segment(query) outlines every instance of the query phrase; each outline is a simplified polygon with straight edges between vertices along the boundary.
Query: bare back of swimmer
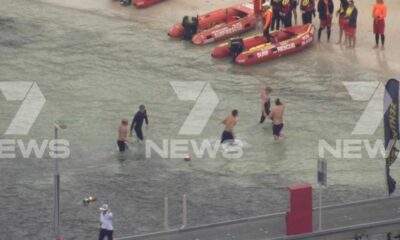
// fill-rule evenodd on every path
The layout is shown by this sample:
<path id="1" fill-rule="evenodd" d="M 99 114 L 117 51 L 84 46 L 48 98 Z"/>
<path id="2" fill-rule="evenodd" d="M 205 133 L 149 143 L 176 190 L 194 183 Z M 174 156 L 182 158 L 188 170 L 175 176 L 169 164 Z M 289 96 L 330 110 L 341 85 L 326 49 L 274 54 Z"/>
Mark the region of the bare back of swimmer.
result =
<path id="1" fill-rule="evenodd" d="M 236 119 L 238 115 L 238 109 L 237 111 L 236 109 L 232 111 L 232 115 L 225 118 L 226 119 L 222 122 L 225 126 L 221 139 L 221 143 L 223 143 L 226 141 L 234 141 L 234 137 L 233 130 L 236 125 L 237 121 Z"/>
<path id="2" fill-rule="evenodd" d="M 275 101 L 276 106 L 273 107 L 271 111 L 270 118 L 272 119 L 273 123 L 273 135 L 275 140 L 277 140 L 281 137 L 282 137 L 281 131 L 282 131 L 284 124 L 283 118 L 285 107 L 283 103 L 281 102 L 279 98 L 278 97 Z"/>

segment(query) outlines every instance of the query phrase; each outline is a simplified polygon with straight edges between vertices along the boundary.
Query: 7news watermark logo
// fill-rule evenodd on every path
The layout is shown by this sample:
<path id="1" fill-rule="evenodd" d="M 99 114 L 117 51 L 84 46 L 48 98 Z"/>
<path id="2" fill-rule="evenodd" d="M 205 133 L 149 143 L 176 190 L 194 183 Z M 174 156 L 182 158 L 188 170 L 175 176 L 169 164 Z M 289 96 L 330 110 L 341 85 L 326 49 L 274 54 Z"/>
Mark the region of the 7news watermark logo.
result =
<path id="1" fill-rule="evenodd" d="M 354 101 L 368 101 L 368 103 L 352 132 L 352 136 L 361 135 L 373 135 L 383 119 L 383 113 L 386 112 L 389 106 L 384 106 L 383 102 L 385 90 L 385 87 L 383 83 L 377 81 L 365 82 L 359 81 L 361 82 L 343 82 L 349 94 Z M 367 139 L 336 139 L 335 144 L 329 144 L 326 140 L 322 139 L 319 140 L 319 158 L 326 158 L 325 153 L 327 152 L 338 159 L 358 159 L 365 158 L 364 153 L 366 152 L 369 158 L 374 158 L 379 157 L 386 158 L 387 153 L 385 149 L 384 140 L 379 139 L 372 142 Z"/>
<path id="2" fill-rule="evenodd" d="M 175 81 L 170 83 L 175 93 L 180 101 L 194 101 L 195 103 L 193 107 L 179 131 L 178 135 L 193 136 L 200 135 L 208 122 L 219 102 L 219 98 L 211 86 L 209 82 L 201 81 L 186 82 L 184 81 Z M 162 158 L 173 158 L 180 159 L 184 158 L 188 155 L 190 150 L 194 153 L 195 157 L 200 158 L 204 157 L 206 154 L 210 158 L 216 158 L 217 154 L 221 151 L 224 158 L 235 159 L 242 157 L 243 153 L 243 145 L 240 140 L 236 140 L 232 143 L 222 144 L 218 140 L 214 142 L 208 139 L 203 139 L 201 142 L 194 139 L 162 139 L 162 146 L 160 146 L 152 140 L 145 140 L 146 150 L 146 158 L 151 158 L 153 151 Z"/>
<path id="3" fill-rule="evenodd" d="M 27 142 L 17 137 L 27 135 L 34 124 L 46 102 L 46 100 L 38 85 L 34 82 L 22 81 L 24 82 L 17 82 L 5 81 L 0 83 L 0 90 L 4 96 L 6 101 L 19 102 L 21 103 L 19 108 L 4 134 L 0 137 L 0 159 L 16 159 L 18 151 L 23 158 L 43 158 L 43 157 L 47 151 L 50 158 L 66 159 L 70 156 L 69 141 L 64 139 L 45 139 L 40 142 L 34 139 L 31 139 Z M 0 96 L 0 105 L 2 104 L 2 100 Z M 2 111 L 1 114 L 8 114 Z"/>

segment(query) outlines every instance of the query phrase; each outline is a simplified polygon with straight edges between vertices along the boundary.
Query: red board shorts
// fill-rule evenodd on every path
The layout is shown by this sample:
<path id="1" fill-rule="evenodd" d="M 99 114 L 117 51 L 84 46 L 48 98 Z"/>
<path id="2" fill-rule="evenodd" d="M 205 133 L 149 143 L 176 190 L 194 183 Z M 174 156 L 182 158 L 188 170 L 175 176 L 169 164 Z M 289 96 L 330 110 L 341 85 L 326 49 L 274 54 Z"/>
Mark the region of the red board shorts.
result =
<path id="1" fill-rule="evenodd" d="M 351 37 L 355 37 L 356 33 L 356 29 L 355 27 L 351 27 L 347 26 L 345 29 L 345 32 L 347 36 Z"/>
<path id="2" fill-rule="evenodd" d="M 347 19 L 345 17 L 341 16 L 339 18 L 339 25 L 341 29 L 345 29 L 347 25 Z"/>
<path id="3" fill-rule="evenodd" d="M 385 20 L 383 19 L 379 19 L 381 20 L 374 20 L 373 27 L 374 34 L 384 34 L 385 30 Z"/>
<path id="4" fill-rule="evenodd" d="M 332 16 L 327 16 L 326 19 L 321 19 L 320 22 L 320 28 L 331 27 L 332 21 Z"/>

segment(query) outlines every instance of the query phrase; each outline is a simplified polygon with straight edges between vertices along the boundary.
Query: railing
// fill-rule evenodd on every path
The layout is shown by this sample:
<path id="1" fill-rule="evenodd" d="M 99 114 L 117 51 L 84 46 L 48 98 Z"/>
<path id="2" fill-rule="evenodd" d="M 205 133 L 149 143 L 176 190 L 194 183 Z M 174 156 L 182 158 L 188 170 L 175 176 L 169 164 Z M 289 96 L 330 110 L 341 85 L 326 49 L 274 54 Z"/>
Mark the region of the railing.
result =
<path id="1" fill-rule="evenodd" d="M 275 240 L 286 239 L 342 239 L 366 239 L 364 238 L 357 238 L 360 234 L 369 235 L 380 233 L 387 233 L 393 231 L 397 233 L 396 231 L 400 230 L 400 214 L 398 218 L 380 221 L 373 221 L 349 226 L 325 229 L 308 234 L 292 236 L 283 236 L 283 233 L 273 236 L 265 236 L 265 239 L 271 239 Z M 246 224 L 250 224 L 265 220 L 277 218 L 283 220 L 282 225 L 283 223 L 287 212 L 283 212 L 272 214 L 252 217 L 204 225 L 189 227 L 186 224 L 186 195 L 184 195 L 183 200 L 183 216 L 182 214 L 183 223 L 181 228 L 163 231 L 154 233 L 116 238 L 118 240 L 126 240 L 159 239 L 170 239 L 169 236 L 178 236 L 206 229 L 210 231 L 214 228 L 222 228 L 225 226 Z M 353 206 L 358 207 L 364 204 L 371 204 L 390 201 L 394 202 L 400 206 L 400 196 L 385 198 L 378 198 L 353 202 L 344 204 L 332 205 L 322 207 L 323 211 L 339 209 Z M 166 216 L 168 215 L 168 201 L 166 198 L 165 210 Z M 165 223 L 168 223 L 168 218 L 164 218 L 164 225 L 168 227 Z M 314 208 L 314 213 L 317 212 L 318 208 Z M 200 240 L 202 236 L 198 235 Z"/>
<path id="2" fill-rule="evenodd" d="M 294 236 L 285 236 L 268 239 L 271 240 L 289 240 L 306 239 L 310 240 L 315 239 L 325 239 L 327 236 L 330 239 L 369 239 L 368 236 L 376 234 L 387 233 L 392 232 L 392 231 L 396 232 L 400 231 L 400 218 L 396 218 L 398 219 L 394 219 L 376 222 L 370 223 L 361 224 L 350 226 L 338 228 L 324 230 L 307 234 L 298 235 Z"/>

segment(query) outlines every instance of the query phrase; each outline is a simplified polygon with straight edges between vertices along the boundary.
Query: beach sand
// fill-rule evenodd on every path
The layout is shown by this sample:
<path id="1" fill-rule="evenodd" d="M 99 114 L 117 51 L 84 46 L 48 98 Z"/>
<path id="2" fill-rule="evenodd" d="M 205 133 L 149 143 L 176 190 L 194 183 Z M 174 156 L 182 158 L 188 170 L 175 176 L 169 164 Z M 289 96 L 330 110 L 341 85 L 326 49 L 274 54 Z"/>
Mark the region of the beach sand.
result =
<path id="1" fill-rule="evenodd" d="M 386 21 L 386 48 L 384 52 L 379 49 L 373 49 L 375 43 L 372 25 L 372 7 L 375 1 L 371 0 L 360 0 L 354 2 L 358 9 L 357 36 L 357 45 L 355 50 L 348 49 L 343 46 L 334 44 L 338 41 L 338 20 L 335 16 L 333 22 L 331 42 L 328 47 L 323 34 L 322 43 L 317 45 L 317 50 L 325 54 L 329 52 L 329 57 L 337 58 L 344 61 L 348 61 L 351 64 L 357 64 L 371 68 L 391 73 L 395 76 L 400 70 L 400 49 L 397 45 L 400 38 L 400 31 L 397 25 L 400 21 L 400 2 L 393 0 L 384 1 L 388 8 L 388 15 Z M 168 0 L 145 9 L 135 9 L 133 6 L 129 7 L 124 7 L 120 6 L 119 1 L 101 0 L 72 0 L 68 1 L 56 0 L 41 0 L 43 1 L 62 6 L 78 9 L 99 12 L 108 15 L 122 18 L 131 21 L 145 21 L 147 25 L 153 26 L 165 32 L 175 23 L 181 21 L 182 16 L 187 15 L 195 15 L 205 13 L 213 10 L 238 4 L 244 3 L 247 1 L 223 0 L 214 1 L 212 0 L 193 0 L 189 1 L 181 0 Z M 317 16 L 313 22 L 316 27 L 319 28 L 319 20 Z M 339 0 L 334 1 L 336 11 L 339 5 Z M 298 21 L 301 22 L 300 10 L 298 8 Z M 249 34 L 255 34 L 254 30 Z"/>

